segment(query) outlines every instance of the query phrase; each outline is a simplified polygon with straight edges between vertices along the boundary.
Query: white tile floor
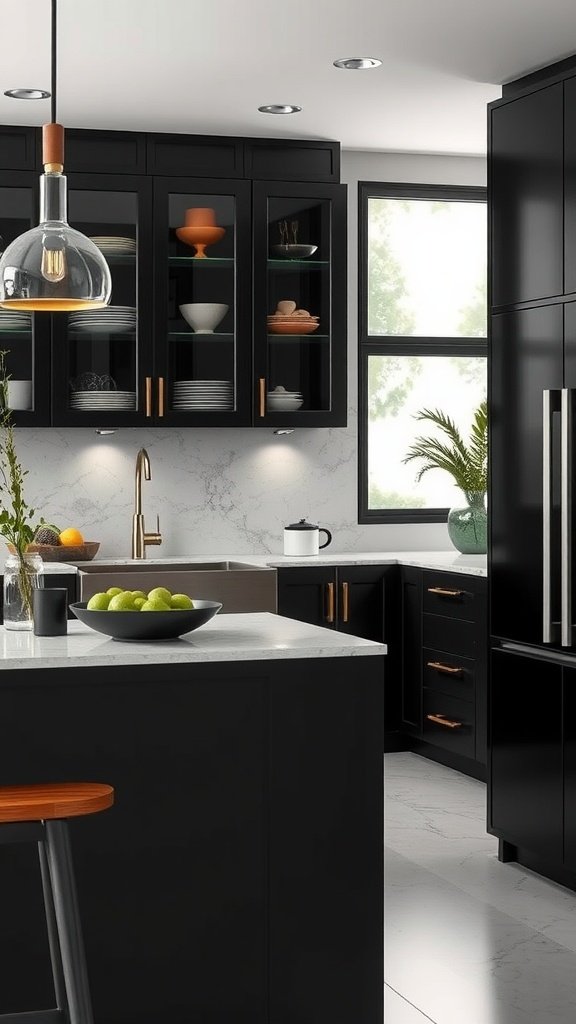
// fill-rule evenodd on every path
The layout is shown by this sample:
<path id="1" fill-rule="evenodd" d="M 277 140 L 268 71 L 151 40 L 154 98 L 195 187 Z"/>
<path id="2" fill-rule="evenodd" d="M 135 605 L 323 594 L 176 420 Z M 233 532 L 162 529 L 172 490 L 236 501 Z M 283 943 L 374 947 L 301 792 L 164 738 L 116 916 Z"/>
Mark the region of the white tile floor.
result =
<path id="1" fill-rule="evenodd" d="M 385 1024 L 576 1024 L 576 894 L 513 864 L 500 864 L 497 859 L 497 841 L 485 833 L 485 785 L 409 752 L 385 755 Z"/>

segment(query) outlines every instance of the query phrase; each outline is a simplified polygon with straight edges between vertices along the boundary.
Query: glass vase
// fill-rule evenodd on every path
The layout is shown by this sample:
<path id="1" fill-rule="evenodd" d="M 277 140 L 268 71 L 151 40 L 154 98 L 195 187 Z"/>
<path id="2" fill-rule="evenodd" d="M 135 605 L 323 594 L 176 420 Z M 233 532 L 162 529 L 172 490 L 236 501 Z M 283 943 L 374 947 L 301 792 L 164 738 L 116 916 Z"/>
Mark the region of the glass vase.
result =
<path id="1" fill-rule="evenodd" d="M 33 626 L 32 605 L 32 589 L 43 586 L 43 562 L 41 556 L 35 553 L 24 555 L 23 560 L 16 554 L 8 556 L 5 562 L 3 584 L 3 621 L 6 629 L 15 630 L 32 630 Z"/>
<path id="2" fill-rule="evenodd" d="M 457 550 L 465 554 L 482 554 L 487 552 L 487 513 L 485 503 L 485 492 L 465 494 L 466 505 L 454 507 L 449 511 L 447 523 L 449 536 L 452 543 Z"/>

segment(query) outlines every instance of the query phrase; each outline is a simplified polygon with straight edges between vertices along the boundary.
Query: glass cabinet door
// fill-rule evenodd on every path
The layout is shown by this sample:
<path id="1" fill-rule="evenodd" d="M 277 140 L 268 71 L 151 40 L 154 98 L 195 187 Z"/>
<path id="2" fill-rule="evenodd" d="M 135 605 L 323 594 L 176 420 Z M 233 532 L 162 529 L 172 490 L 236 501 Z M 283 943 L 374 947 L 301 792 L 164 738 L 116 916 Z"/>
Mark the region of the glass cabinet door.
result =
<path id="1" fill-rule="evenodd" d="M 185 425 L 240 425 L 250 423 L 249 389 L 251 353 L 250 300 L 249 188 L 246 182 L 209 181 L 186 179 L 155 179 L 155 273 L 157 310 L 155 340 L 156 416 L 165 423 Z"/>
<path id="2" fill-rule="evenodd" d="M 345 278 L 346 256 L 345 186 L 326 186 L 256 183 L 254 187 L 254 254 L 255 292 L 254 313 L 256 389 L 255 424 L 318 426 L 345 422 L 346 348 L 346 309 Z"/>
<path id="3" fill-rule="evenodd" d="M 34 314 L 13 309 L 0 309 L 0 350 L 4 352 L 4 364 L 10 379 L 8 385 L 8 400 L 12 415 L 12 421 L 17 425 L 32 425 L 42 426 L 50 424 L 50 392 L 49 377 L 50 355 L 50 314 Z M 19 235 L 37 224 L 38 216 L 37 176 L 33 174 L 7 172 L 0 174 L 0 254 Z"/>
<path id="4" fill-rule="evenodd" d="M 145 268 L 151 265 L 151 247 L 145 233 L 150 231 L 149 184 L 139 179 L 102 176 L 95 177 L 76 175 L 69 178 L 68 209 L 70 224 L 94 240 L 103 253 L 110 268 L 112 279 L 112 294 L 110 304 L 102 309 L 79 311 L 53 316 L 54 423 L 96 426 L 134 425 L 152 417 L 152 389 L 150 343 L 151 298 L 149 285 L 145 285 Z"/>

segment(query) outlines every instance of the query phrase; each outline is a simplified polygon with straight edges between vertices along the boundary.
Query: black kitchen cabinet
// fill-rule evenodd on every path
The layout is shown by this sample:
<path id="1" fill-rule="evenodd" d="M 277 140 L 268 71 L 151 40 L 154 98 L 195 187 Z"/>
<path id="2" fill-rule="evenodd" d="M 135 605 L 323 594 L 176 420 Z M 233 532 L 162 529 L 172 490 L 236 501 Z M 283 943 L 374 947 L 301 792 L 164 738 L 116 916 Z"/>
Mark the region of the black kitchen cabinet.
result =
<path id="1" fill-rule="evenodd" d="M 13 309 L 0 309 L 0 349 L 4 352 L 5 368 L 11 379 L 8 389 L 8 401 L 13 410 L 12 419 L 16 426 L 45 426 L 50 423 L 51 401 L 49 382 L 50 368 L 50 316 L 46 314 L 34 314 Z M 32 172 L 0 171 L 0 253 L 18 236 L 31 228 L 37 223 L 38 203 L 38 177 Z"/>
<path id="2" fill-rule="evenodd" d="M 412 749 L 482 779 L 485 773 L 487 734 L 487 639 L 486 580 L 480 577 L 401 566 L 401 730 L 411 738 Z"/>
<path id="3" fill-rule="evenodd" d="M 392 576 L 387 570 L 395 568 L 382 566 L 327 566 L 323 567 L 282 568 L 278 570 L 278 614 L 378 642 L 383 642 L 385 635 L 385 593 L 386 581 Z"/>
<path id="4" fill-rule="evenodd" d="M 70 129 L 68 166 L 69 223 L 98 241 L 112 270 L 112 301 L 107 310 L 16 318 L 0 314 L 0 331 L 6 339 L 8 371 L 15 381 L 31 382 L 32 398 L 14 415 L 17 425 L 114 427 L 125 426 L 330 426 L 346 424 L 346 186 L 339 184 L 339 144 L 97 131 Z M 0 128 L 0 167 L 20 169 L 0 171 L 0 235 L 5 244 L 37 221 L 37 176 L 29 171 L 32 129 Z M 267 324 L 278 302 L 290 298 L 315 316 L 290 335 Z M 218 235 L 197 246 L 185 232 L 187 212 L 192 217 L 202 211 Z M 278 256 L 279 223 L 289 224 L 290 241 L 316 246 L 315 253 L 295 259 L 291 246 Z M 224 312 L 217 324 L 198 322 L 200 304 L 218 304 Z M 302 395 L 269 409 L 267 392 L 279 387 Z M 184 317 L 181 307 L 196 307 Z M 278 179 L 283 165 L 287 180 Z"/>
<path id="5" fill-rule="evenodd" d="M 326 628 L 334 628 L 336 620 L 336 570 L 332 567 L 321 567 L 283 568 L 278 570 L 278 614 Z"/>

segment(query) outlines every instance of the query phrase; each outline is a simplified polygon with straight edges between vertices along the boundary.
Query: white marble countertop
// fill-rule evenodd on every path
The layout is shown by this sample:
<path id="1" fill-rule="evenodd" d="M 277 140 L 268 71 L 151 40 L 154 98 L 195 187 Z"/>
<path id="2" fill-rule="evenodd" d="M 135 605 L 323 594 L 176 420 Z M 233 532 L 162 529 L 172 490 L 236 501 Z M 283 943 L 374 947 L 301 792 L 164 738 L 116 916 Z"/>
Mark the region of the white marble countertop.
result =
<path id="1" fill-rule="evenodd" d="M 169 556 L 143 560 L 139 560 L 139 564 L 146 564 L 153 567 L 155 563 L 193 563 L 215 561 L 234 561 L 258 567 L 307 567 L 337 565 L 361 565 L 400 564 L 429 569 L 485 577 L 487 573 L 487 555 L 463 555 L 452 549 L 448 551 L 402 551 L 342 552 L 334 550 L 324 550 L 316 556 L 305 557 L 287 556 L 276 554 L 231 554 L 227 553 L 199 554 L 188 556 Z M 112 565 L 121 565 L 130 564 L 133 560 L 129 558 L 102 558 L 88 564 L 97 565 L 99 561 Z M 67 566 L 68 571 L 75 570 L 77 566 Z M 77 563 L 78 568 L 83 569 L 83 563 Z"/>
<path id="2" fill-rule="evenodd" d="M 157 643 L 123 643 L 104 636 L 76 620 L 68 622 L 68 635 L 61 637 L 36 637 L 30 632 L 11 631 L 0 626 L 0 670 L 143 665 L 195 664 L 225 662 L 354 657 L 386 654 L 387 646 L 343 633 L 269 613 L 218 615 L 201 628 L 176 640 Z"/>

